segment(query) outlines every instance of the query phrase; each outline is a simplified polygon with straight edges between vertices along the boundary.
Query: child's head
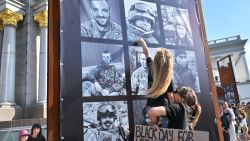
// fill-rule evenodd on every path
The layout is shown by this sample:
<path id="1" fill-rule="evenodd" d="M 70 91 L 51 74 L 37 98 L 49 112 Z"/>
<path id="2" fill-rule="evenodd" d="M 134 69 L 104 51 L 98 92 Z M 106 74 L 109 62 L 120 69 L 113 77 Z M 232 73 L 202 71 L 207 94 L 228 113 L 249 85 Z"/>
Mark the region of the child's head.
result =
<path id="1" fill-rule="evenodd" d="M 28 138 L 29 134 L 27 130 L 21 130 L 18 135 L 19 141 L 26 141 Z"/>
<path id="2" fill-rule="evenodd" d="M 189 124 L 191 129 L 193 129 L 195 127 L 198 120 L 200 116 L 201 112 L 201 107 L 198 101 L 198 99 L 195 93 L 192 88 L 186 87 L 180 87 L 176 89 L 174 93 L 174 102 L 177 103 L 181 102 L 185 104 L 190 110 L 189 119 L 190 117 L 190 124 Z"/>
<path id="3" fill-rule="evenodd" d="M 173 60 L 171 52 L 168 49 L 164 48 L 159 48 L 156 53 L 154 59 L 152 66 L 152 70 L 153 82 L 151 88 L 148 90 L 149 96 L 154 98 L 159 96 L 166 92 L 171 82 L 173 75 Z"/>

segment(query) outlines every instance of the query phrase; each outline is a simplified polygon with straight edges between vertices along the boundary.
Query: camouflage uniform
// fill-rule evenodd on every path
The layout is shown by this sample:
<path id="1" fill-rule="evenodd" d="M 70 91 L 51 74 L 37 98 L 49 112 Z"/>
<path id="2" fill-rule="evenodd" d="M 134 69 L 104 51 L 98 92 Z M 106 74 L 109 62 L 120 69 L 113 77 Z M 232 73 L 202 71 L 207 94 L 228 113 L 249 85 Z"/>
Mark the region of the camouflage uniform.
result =
<path id="1" fill-rule="evenodd" d="M 155 43 L 155 44 L 159 43 L 157 39 L 153 36 L 155 24 L 155 19 L 157 15 L 156 16 L 156 11 L 155 11 L 147 5 L 143 3 L 139 2 L 131 6 L 131 7 L 128 13 L 127 26 L 127 32 L 128 40 L 131 41 L 135 41 L 139 39 L 139 37 L 143 37 L 146 42 L 151 43 Z M 135 21 L 143 18 L 150 20 L 151 28 L 149 31 L 147 31 L 135 25 Z"/>
<path id="2" fill-rule="evenodd" d="M 114 95 L 122 95 L 121 91 L 123 87 L 124 84 L 123 79 L 123 75 L 121 75 L 125 72 L 121 72 L 123 71 L 117 69 L 114 65 L 106 64 L 105 64 L 102 62 L 95 68 L 88 73 L 85 79 L 86 80 L 92 82 L 94 86 L 95 81 L 96 82 L 98 82 L 98 83 L 102 88 L 103 89 L 108 90 L 109 94 L 109 96 Z M 102 95 L 102 91 L 92 90 L 92 92 L 94 91 L 95 92 L 94 96 L 100 96 Z"/>
<path id="3" fill-rule="evenodd" d="M 86 22 L 82 24 L 81 25 L 81 36 L 88 37 L 98 38 L 109 39 L 118 40 L 122 40 L 122 34 L 120 25 L 117 24 L 113 22 L 109 22 L 109 26 L 106 31 L 99 31 L 97 27 L 96 22 L 93 20 Z"/>
<path id="4" fill-rule="evenodd" d="M 84 135 L 84 141 L 124 141 L 124 140 L 119 133 L 119 131 L 117 127 L 113 127 L 115 128 L 108 130 L 104 130 L 100 128 L 102 127 L 100 127 L 96 128 L 88 129 L 88 130 Z"/>
<path id="5" fill-rule="evenodd" d="M 98 107 L 97 115 L 97 119 L 100 123 L 99 126 L 93 128 L 87 129 L 84 134 L 84 140 L 87 141 L 126 141 L 127 139 L 127 135 L 125 135 L 125 132 L 122 126 L 115 127 L 114 125 L 111 129 L 104 129 L 101 125 L 101 119 L 109 117 L 109 118 L 113 118 L 114 121 L 113 122 L 117 119 L 116 112 L 114 105 L 107 103 L 103 104 Z M 115 124 L 113 123 L 112 123 L 113 125 Z"/>
<path id="6" fill-rule="evenodd" d="M 140 67 L 134 71 L 131 77 L 131 86 L 133 94 L 139 95 L 142 94 L 146 95 L 145 94 L 147 93 L 145 93 L 148 88 L 148 69 L 143 67 L 142 65 L 141 67 Z"/>

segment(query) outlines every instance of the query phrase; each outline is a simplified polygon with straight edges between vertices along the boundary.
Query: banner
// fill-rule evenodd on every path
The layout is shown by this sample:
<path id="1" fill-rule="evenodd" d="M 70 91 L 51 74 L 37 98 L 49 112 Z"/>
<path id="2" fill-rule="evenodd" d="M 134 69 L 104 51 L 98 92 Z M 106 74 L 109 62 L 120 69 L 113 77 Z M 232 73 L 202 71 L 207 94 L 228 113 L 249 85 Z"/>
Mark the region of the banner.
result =
<path id="1" fill-rule="evenodd" d="M 137 125 L 135 126 L 134 141 L 209 141 L 209 133 L 204 131 L 187 130 L 169 129 L 164 128 L 160 128 L 159 131 L 155 128 L 150 126 Z"/>
<path id="2" fill-rule="evenodd" d="M 64 141 L 81 140 L 87 141 L 102 140 L 107 138 L 113 140 L 117 139 L 125 141 L 134 139 L 134 128 L 136 124 L 148 125 L 148 119 L 146 103 L 146 92 L 148 88 L 148 69 L 146 66 L 146 59 L 142 47 L 138 47 L 136 43 L 139 37 L 143 37 L 149 46 L 150 53 L 152 58 L 159 47 L 166 48 L 170 50 L 173 56 L 174 68 L 173 84 L 175 88 L 182 86 L 188 86 L 194 89 L 196 93 L 202 108 L 202 114 L 194 130 L 209 131 L 210 135 L 210 139 L 214 141 L 218 140 L 217 130 L 215 121 L 215 115 L 210 92 L 206 61 L 204 56 L 204 46 L 202 38 L 200 20 L 197 12 L 198 8 L 195 0 L 60 0 L 60 97 L 60 125 L 61 137 Z"/>

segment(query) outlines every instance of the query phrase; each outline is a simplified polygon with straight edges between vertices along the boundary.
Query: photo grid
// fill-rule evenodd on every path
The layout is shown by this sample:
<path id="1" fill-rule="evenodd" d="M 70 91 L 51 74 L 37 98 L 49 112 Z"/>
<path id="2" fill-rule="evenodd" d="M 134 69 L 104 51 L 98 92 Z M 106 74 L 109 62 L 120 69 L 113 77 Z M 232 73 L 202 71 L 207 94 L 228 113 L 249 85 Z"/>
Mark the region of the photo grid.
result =
<path id="1" fill-rule="evenodd" d="M 174 71 L 173 82 L 174 88 L 181 86 L 188 86 L 193 88 L 196 92 L 200 92 L 200 87 L 197 67 L 195 53 L 194 41 L 189 18 L 189 12 L 187 6 L 187 0 L 157 0 L 159 1 L 149 0 L 145 1 L 141 0 L 80 0 L 80 25 L 81 47 L 82 91 L 82 99 L 88 98 L 82 102 L 83 110 L 83 141 L 94 140 L 110 140 L 117 139 L 123 141 L 127 140 L 129 135 L 129 130 L 133 128 L 128 125 L 138 124 L 146 125 L 149 121 L 146 114 L 147 109 L 146 104 L 146 92 L 148 88 L 148 72 L 146 58 L 141 47 L 136 46 L 136 42 L 141 36 L 149 44 L 150 52 L 152 59 L 158 47 L 168 48 L 171 52 L 174 60 Z M 128 113 L 134 118 L 132 124 Z M 133 103 L 129 109 L 127 103 Z M 180 72 L 184 70 L 185 68 L 185 72 Z"/>

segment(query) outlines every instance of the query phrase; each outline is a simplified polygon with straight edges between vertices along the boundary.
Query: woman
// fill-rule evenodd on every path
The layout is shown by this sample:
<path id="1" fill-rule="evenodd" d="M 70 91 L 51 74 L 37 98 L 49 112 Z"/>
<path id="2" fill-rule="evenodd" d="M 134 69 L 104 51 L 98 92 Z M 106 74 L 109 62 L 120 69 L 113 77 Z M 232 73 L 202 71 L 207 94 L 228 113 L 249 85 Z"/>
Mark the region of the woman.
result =
<path id="1" fill-rule="evenodd" d="M 27 141 L 27 140 L 29 136 L 29 134 L 27 130 L 21 130 L 18 135 L 19 141 Z"/>
<path id="2" fill-rule="evenodd" d="M 227 102 L 224 102 L 223 107 L 223 112 L 224 116 L 228 119 L 229 123 L 229 131 L 228 129 L 230 136 L 230 141 L 236 141 L 237 139 L 237 137 L 235 131 L 235 126 L 236 122 L 235 119 L 235 115 L 233 111 L 234 110 L 230 108 Z"/>
<path id="3" fill-rule="evenodd" d="M 250 136 L 248 134 L 248 128 L 246 118 L 246 113 L 242 112 L 241 111 L 238 115 L 240 121 L 239 125 L 242 132 L 243 137 L 244 141 L 248 141 L 249 138 L 250 140 Z"/>
<path id="4" fill-rule="evenodd" d="M 45 137 L 42 135 L 42 131 L 41 126 L 39 123 L 35 123 L 35 125 L 34 123 L 31 129 L 31 134 L 28 139 L 27 141 L 46 141 Z"/>
<path id="5" fill-rule="evenodd" d="M 165 48 L 159 48 L 154 57 L 154 61 L 150 56 L 149 49 L 144 39 L 140 38 L 138 41 L 138 45 L 143 47 L 143 51 L 145 55 L 149 72 L 148 77 L 148 85 L 150 88 L 147 92 L 148 96 L 147 101 L 147 106 L 150 107 L 162 106 L 167 105 L 172 102 L 173 102 L 173 88 L 172 84 L 173 72 L 173 59 L 171 54 L 169 50 Z M 167 119 L 163 119 L 162 117 L 158 120 L 160 120 L 161 127 L 167 127 Z"/>
<path id="6" fill-rule="evenodd" d="M 174 93 L 174 104 L 170 104 L 165 106 L 154 107 L 149 110 L 148 114 L 153 124 L 157 124 L 157 117 L 162 116 L 166 116 L 169 120 L 169 128 L 178 129 L 183 129 L 185 130 L 194 129 L 199 118 L 201 113 L 201 107 L 199 104 L 197 97 L 195 93 L 191 88 L 187 87 L 178 87 Z"/>

